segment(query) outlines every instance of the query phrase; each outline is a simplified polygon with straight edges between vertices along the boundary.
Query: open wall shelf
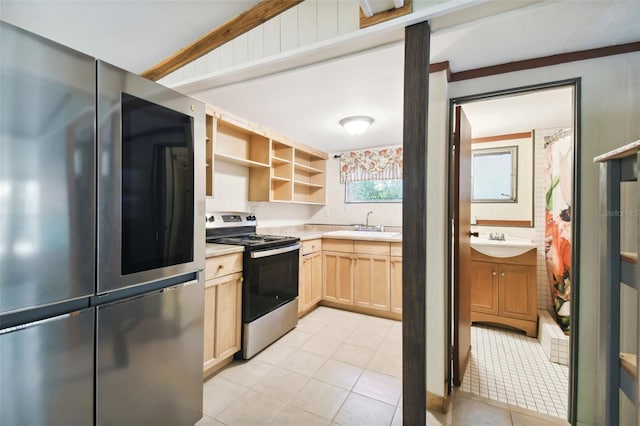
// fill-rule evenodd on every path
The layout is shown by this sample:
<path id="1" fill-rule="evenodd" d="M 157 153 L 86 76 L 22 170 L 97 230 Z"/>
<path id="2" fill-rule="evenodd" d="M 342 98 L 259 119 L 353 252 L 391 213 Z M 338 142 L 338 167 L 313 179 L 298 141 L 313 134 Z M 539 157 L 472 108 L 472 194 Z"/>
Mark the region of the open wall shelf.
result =
<path id="1" fill-rule="evenodd" d="M 313 204 L 325 204 L 326 166 L 327 154 L 304 145 L 290 140 L 258 125 L 209 106 L 207 116 L 207 134 L 210 139 L 207 146 L 207 196 L 213 196 L 213 159 L 228 162 L 249 168 L 249 201 L 268 201 Z"/>

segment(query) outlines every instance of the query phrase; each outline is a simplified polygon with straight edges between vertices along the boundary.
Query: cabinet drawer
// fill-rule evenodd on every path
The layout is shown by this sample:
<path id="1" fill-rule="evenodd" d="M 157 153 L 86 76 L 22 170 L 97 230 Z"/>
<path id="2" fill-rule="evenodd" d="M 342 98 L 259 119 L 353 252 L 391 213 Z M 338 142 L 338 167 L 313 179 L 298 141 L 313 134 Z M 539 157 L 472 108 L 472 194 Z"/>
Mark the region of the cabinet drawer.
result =
<path id="1" fill-rule="evenodd" d="M 206 259 L 205 268 L 205 280 L 213 279 L 222 276 L 242 271 L 242 253 L 232 254 L 209 258 Z"/>
<path id="2" fill-rule="evenodd" d="M 322 240 L 320 239 L 312 239 L 314 240 L 303 241 L 301 244 L 301 254 L 304 255 L 308 254 L 322 250 Z"/>
<path id="3" fill-rule="evenodd" d="M 378 255 L 389 256 L 390 252 L 390 243 L 386 242 L 372 241 L 354 241 L 354 252 L 364 254 L 373 254 Z"/>
<path id="4" fill-rule="evenodd" d="M 354 245 L 353 240 L 331 239 L 323 239 L 322 245 L 322 249 L 326 251 L 342 252 L 349 253 L 353 253 Z"/>
<path id="5" fill-rule="evenodd" d="M 402 243 L 390 243 L 390 255 L 393 256 L 402 256 Z"/>

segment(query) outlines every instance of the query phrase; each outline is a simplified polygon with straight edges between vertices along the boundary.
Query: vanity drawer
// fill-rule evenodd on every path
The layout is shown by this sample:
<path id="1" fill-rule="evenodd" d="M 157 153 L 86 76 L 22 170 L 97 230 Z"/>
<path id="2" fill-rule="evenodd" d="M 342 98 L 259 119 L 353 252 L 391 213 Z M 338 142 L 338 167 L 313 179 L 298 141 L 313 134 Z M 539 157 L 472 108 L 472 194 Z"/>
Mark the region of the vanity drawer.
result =
<path id="1" fill-rule="evenodd" d="M 233 253 L 235 254 L 224 255 L 215 257 L 207 258 L 205 265 L 205 280 L 208 280 L 234 273 L 242 271 L 242 265 L 243 253 Z"/>

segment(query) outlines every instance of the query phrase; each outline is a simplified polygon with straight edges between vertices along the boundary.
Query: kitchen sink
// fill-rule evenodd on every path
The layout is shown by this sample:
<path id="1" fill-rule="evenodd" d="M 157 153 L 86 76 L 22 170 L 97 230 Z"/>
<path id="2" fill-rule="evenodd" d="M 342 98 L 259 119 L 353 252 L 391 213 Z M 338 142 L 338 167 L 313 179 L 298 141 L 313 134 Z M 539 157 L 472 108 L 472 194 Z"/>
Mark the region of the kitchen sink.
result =
<path id="1" fill-rule="evenodd" d="M 326 237 L 351 238 L 356 239 L 401 239 L 401 234 L 397 232 L 374 231 L 360 230 L 341 230 L 339 231 L 333 231 L 324 233 L 323 236 Z"/>

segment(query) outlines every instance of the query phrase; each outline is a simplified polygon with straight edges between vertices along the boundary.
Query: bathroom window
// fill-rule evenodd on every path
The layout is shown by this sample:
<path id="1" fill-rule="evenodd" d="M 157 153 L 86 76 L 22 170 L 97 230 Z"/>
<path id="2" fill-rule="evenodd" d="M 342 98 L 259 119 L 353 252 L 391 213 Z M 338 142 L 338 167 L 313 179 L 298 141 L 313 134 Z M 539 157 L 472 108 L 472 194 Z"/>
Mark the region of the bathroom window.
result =
<path id="1" fill-rule="evenodd" d="M 393 179 L 391 180 L 368 180 L 349 182 L 345 183 L 345 203 L 351 203 L 389 202 L 402 202 L 402 179 Z"/>
<path id="2" fill-rule="evenodd" d="M 471 202 L 501 203 L 513 203 L 517 202 L 517 146 L 516 146 L 488 149 L 478 149 L 472 151 L 471 190 L 472 195 Z"/>

